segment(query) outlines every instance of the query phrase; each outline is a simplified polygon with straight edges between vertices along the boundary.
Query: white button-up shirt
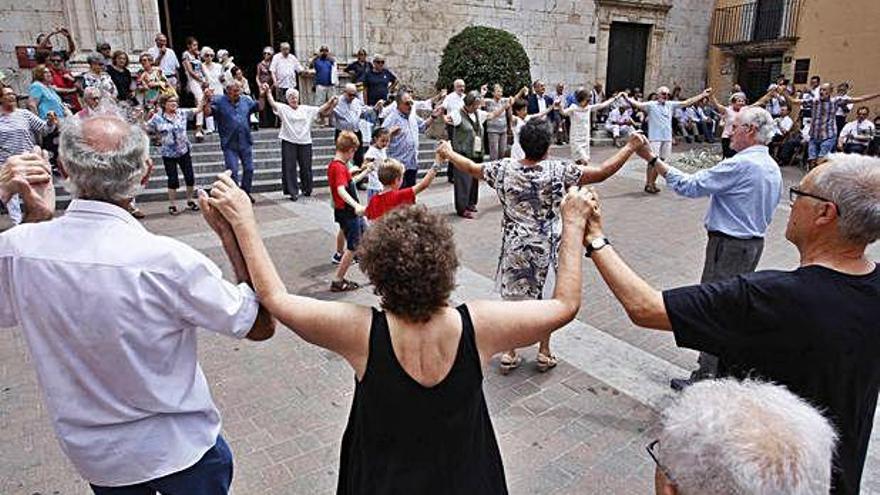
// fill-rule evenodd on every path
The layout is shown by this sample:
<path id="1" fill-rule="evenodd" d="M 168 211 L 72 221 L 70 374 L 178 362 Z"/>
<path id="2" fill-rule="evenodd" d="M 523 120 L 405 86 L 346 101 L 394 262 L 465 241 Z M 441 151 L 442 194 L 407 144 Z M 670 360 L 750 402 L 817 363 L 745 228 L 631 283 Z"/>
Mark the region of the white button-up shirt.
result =
<path id="1" fill-rule="evenodd" d="M 155 64 L 159 65 L 163 73 L 167 77 L 177 77 L 177 72 L 180 67 L 179 61 L 174 51 L 170 47 L 166 47 L 166 51 L 160 62 L 159 59 L 161 52 L 158 46 L 151 46 L 146 52 L 152 56 Z"/>
<path id="2" fill-rule="evenodd" d="M 453 92 L 446 95 L 443 101 L 440 106 L 446 110 L 446 114 L 451 116 L 459 112 L 464 106 L 463 95 L 461 95 L 456 92 Z"/>
<path id="3" fill-rule="evenodd" d="M 304 68 L 298 59 L 293 53 L 289 53 L 286 57 L 281 53 L 275 53 L 270 64 L 270 69 L 275 79 L 276 87 L 288 89 L 297 87 L 297 82 L 296 77 L 298 72 L 302 72 Z"/>
<path id="4" fill-rule="evenodd" d="M 119 486 L 140 483 L 192 467 L 215 443 L 221 428 L 221 419 L 196 356 L 196 327 L 240 338 L 245 337 L 257 317 L 258 301 L 247 284 L 235 285 L 224 280 L 218 267 L 201 253 L 175 240 L 150 233 L 123 209 L 105 202 L 74 200 L 63 217 L 50 222 L 18 226 L 0 235 L 0 328 L 20 325 L 34 361 L 50 417 L 65 454 L 86 480 L 100 486 Z"/>

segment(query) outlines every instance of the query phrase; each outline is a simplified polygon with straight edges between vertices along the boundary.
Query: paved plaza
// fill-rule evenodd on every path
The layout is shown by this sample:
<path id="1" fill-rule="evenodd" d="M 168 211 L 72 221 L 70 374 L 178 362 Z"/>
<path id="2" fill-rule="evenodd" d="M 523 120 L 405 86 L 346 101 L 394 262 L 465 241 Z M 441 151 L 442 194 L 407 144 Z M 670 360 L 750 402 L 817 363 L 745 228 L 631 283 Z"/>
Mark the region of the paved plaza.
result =
<path id="1" fill-rule="evenodd" d="M 500 376 L 494 366 L 485 370 L 485 388 L 512 494 L 653 494 L 653 463 L 643 447 L 655 438 L 657 412 L 672 396 L 668 379 L 685 376 L 695 364 L 697 353 L 676 348 L 671 333 L 643 330 L 632 325 L 589 261 L 584 264 L 583 301 L 577 320 L 553 335 L 552 346 L 562 361 L 556 370 L 540 375 L 534 368 L 535 348 L 525 352 L 526 364 L 508 376 Z M 235 455 L 235 494 L 334 494 L 340 444 L 354 390 L 353 372 L 342 358 L 304 342 L 287 329 L 280 328 L 273 340 L 261 343 L 233 340 L 205 332 L 200 335 L 200 360 L 224 420 L 224 433 Z M 655 287 L 666 288 L 697 282 L 701 275 L 706 235 L 701 223 L 708 201 L 683 199 L 665 190 L 655 197 L 642 193 L 644 162 L 633 159 L 613 178 L 597 187 L 602 201 L 606 232 L 623 258 Z M 19 330 L 0 331 L 0 494 L 85 494 L 91 491 L 63 456 L 50 425 L 24 338 Z M 277 193 L 259 195 L 256 210 L 267 246 L 290 292 L 322 298 L 377 304 L 369 287 L 337 295 L 327 291 L 335 267 L 329 263 L 335 236 L 328 190 L 323 189 L 313 198 L 291 203 Z M 501 208 L 492 190 L 482 186 L 477 220 L 465 220 L 454 216 L 451 186 L 441 178 L 417 200 L 449 218 L 454 228 L 461 262 L 455 301 L 493 297 L 494 273 L 500 245 Z M 148 230 L 177 238 L 199 249 L 231 274 L 219 242 L 198 214 L 167 215 L 165 202 L 143 203 Z M 788 269 L 797 266 L 797 250 L 783 238 L 789 209 L 786 197 L 775 213 L 760 267 Z M 863 481 L 863 493 L 880 493 L 880 458 L 875 430 Z M 786 188 L 801 179 L 799 170 L 783 169 Z M 603 159 L 614 151 L 609 148 L 594 149 L 594 159 Z M 353 268 L 352 279 L 366 283 L 366 277 Z M 69 290 L 90 291 L 89 280 Z M 874 259 L 880 259 L 880 249 L 876 244 L 869 251 Z M 553 154 L 565 155 L 564 149 L 554 147 Z"/>

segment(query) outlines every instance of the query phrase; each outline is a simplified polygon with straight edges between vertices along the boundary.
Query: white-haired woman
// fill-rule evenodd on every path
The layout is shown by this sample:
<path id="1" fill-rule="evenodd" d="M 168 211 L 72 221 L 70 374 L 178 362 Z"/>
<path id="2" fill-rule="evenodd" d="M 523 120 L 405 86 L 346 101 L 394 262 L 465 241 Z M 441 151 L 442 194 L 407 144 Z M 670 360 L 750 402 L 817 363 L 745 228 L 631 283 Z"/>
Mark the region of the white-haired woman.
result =
<path id="1" fill-rule="evenodd" d="M 735 92 L 729 97 L 729 106 L 724 106 L 719 103 L 714 94 L 710 95 L 709 102 L 721 115 L 723 120 L 723 128 L 721 141 L 722 149 L 722 154 L 724 158 L 729 158 L 733 156 L 738 152 L 731 147 L 731 138 L 733 131 L 733 127 L 736 116 L 744 107 L 759 107 L 769 100 L 777 95 L 777 89 L 774 87 L 752 105 L 747 105 L 747 96 L 742 92 Z"/>
<path id="2" fill-rule="evenodd" d="M 206 89 L 211 89 L 214 95 L 221 95 L 225 92 L 224 81 L 225 79 L 222 65 L 215 61 L 215 52 L 211 47 L 206 46 L 201 49 L 200 53 L 202 60 L 202 68 L 205 78 Z M 212 134 L 215 129 L 214 118 L 209 115 L 206 119 L 206 134 Z"/>
<path id="3" fill-rule="evenodd" d="M 87 62 L 89 66 L 89 70 L 82 74 L 82 90 L 91 87 L 95 87 L 101 90 L 103 97 L 111 98 L 114 102 L 118 96 L 117 88 L 109 74 L 105 71 L 104 57 L 99 53 L 92 53 L 87 58 Z"/>
<path id="4" fill-rule="evenodd" d="M 182 63 L 188 79 L 187 87 L 194 98 L 196 107 L 201 106 L 203 95 L 203 86 L 206 82 L 199 51 L 199 44 L 197 39 L 189 36 L 186 40 L 186 50 L 182 56 Z M 203 126 L 205 123 L 204 115 L 200 112 L 196 116 L 196 127 L 195 138 L 199 143 L 204 139 Z"/>

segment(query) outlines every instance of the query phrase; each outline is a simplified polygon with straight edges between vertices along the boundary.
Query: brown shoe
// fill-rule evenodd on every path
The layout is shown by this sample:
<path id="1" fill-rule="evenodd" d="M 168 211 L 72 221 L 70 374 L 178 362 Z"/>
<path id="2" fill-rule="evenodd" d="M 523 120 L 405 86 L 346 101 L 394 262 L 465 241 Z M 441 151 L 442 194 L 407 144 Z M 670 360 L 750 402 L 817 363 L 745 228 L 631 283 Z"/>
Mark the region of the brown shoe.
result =
<path id="1" fill-rule="evenodd" d="M 463 218 L 469 219 L 473 219 L 475 218 L 474 214 L 470 211 L 469 210 L 465 210 L 465 211 L 459 214 L 458 215 Z"/>

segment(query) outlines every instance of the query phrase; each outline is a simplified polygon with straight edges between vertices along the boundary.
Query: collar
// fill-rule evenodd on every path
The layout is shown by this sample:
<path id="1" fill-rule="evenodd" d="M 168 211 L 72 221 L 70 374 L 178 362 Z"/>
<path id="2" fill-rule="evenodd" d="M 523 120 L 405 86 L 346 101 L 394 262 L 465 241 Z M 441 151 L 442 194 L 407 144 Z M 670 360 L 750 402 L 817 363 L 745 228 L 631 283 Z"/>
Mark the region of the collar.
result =
<path id="1" fill-rule="evenodd" d="M 128 225 L 146 231 L 145 227 L 127 211 L 116 205 L 102 201 L 79 199 L 73 199 L 70 203 L 66 210 L 66 216 L 99 216 L 120 221 Z"/>
<path id="2" fill-rule="evenodd" d="M 757 153 L 769 153 L 769 149 L 767 145 L 756 144 L 738 152 L 736 156 L 744 154 Z"/>

